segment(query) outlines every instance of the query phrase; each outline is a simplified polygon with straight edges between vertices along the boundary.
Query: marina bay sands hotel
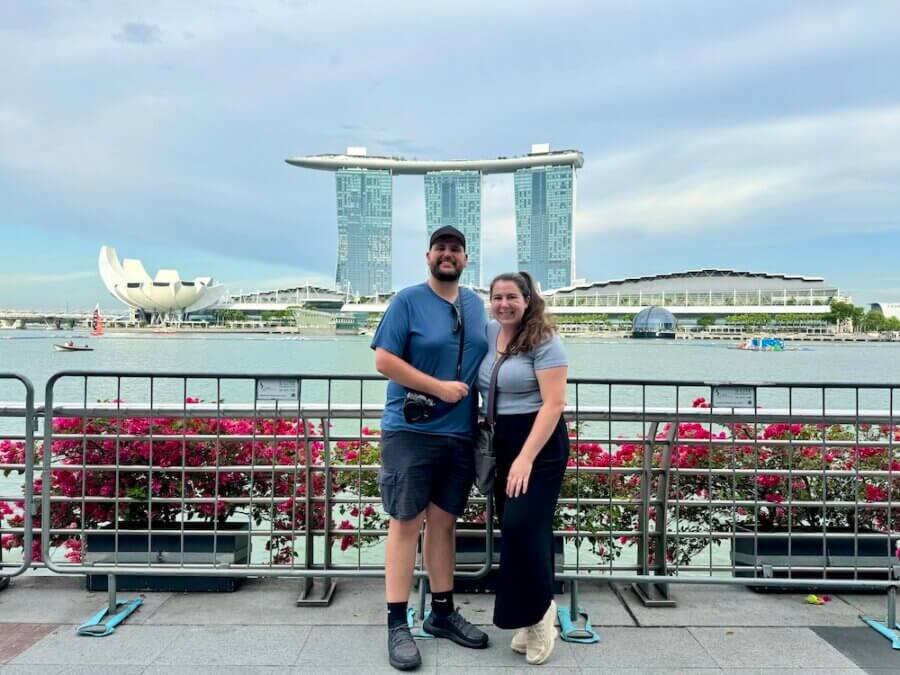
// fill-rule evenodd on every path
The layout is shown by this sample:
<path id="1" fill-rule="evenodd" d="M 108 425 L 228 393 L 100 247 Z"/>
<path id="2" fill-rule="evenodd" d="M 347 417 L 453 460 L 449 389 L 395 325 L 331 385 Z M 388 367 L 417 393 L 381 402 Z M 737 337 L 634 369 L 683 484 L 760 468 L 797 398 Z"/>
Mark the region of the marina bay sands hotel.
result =
<path id="1" fill-rule="evenodd" d="M 464 285 L 482 286 L 487 280 L 482 278 L 482 182 L 485 174 L 513 173 L 518 269 L 530 272 L 545 291 L 570 285 L 574 277 L 575 254 L 573 222 L 575 210 L 576 169 L 583 167 L 583 154 L 578 150 L 550 151 L 549 144 L 533 145 L 529 155 L 485 160 L 415 160 L 392 157 L 369 156 L 365 148 L 351 147 L 343 155 L 329 154 L 289 158 L 286 163 L 299 167 L 336 172 L 336 186 L 338 236 L 336 282 L 338 287 L 364 296 L 392 291 L 392 196 L 394 175 L 424 175 L 427 233 L 423 233 L 423 252 L 432 231 L 451 224 L 466 235 L 469 263 L 461 279 Z"/>

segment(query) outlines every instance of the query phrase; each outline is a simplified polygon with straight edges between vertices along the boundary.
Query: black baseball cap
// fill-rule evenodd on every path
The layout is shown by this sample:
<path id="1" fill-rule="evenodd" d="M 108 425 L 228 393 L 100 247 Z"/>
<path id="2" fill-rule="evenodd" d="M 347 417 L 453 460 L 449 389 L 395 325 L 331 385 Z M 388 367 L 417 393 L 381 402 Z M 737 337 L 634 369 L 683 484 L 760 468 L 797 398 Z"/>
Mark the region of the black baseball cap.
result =
<path id="1" fill-rule="evenodd" d="M 452 226 L 447 225 L 439 228 L 430 236 L 429 249 L 434 245 L 437 240 L 443 237 L 448 237 L 456 239 L 461 243 L 463 249 L 466 249 L 466 239 L 462 232 Z"/>

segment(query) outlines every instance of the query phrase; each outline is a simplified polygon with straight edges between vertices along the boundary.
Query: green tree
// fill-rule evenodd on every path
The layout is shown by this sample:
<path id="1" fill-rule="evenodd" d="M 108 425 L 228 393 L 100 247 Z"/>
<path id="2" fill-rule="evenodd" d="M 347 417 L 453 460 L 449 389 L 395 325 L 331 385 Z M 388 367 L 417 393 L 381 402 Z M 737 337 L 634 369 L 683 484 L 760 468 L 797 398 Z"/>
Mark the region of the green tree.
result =
<path id="1" fill-rule="evenodd" d="M 716 324 L 717 318 L 712 315 L 706 315 L 701 317 L 697 321 L 697 325 L 706 328 Z"/>

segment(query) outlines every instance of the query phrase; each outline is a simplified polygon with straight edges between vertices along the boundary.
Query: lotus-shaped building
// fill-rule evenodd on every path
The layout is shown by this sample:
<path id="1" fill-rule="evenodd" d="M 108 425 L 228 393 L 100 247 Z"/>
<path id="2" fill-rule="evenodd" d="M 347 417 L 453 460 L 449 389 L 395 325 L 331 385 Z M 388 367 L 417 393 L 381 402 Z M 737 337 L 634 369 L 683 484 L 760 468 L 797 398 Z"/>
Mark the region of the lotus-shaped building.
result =
<path id="1" fill-rule="evenodd" d="M 99 271 L 105 285 L 112 295 L 129 306 L 152 315 L 154 322 L 178 321 L 187 313 L 199 311 L 213 306 L 226 296 L 226 287 L 213 283 L 212 277 L 198 277 L 191 281 L 181 280 L 176 270 L 160 269 L 152 280 L 139 259 L 125 259 L 121 264 L 114 248 L 105 246 L 100 249 L 99 260 Z"/>

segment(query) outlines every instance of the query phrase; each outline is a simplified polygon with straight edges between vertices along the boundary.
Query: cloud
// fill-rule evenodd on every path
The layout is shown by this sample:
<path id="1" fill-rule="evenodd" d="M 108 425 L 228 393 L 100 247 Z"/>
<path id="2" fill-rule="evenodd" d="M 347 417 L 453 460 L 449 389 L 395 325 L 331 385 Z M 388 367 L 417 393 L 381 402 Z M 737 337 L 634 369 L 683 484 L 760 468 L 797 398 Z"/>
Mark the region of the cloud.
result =
<path id="1" fill-rule="evenodd" d="M 764 214 L 770 224 L 780 219 L 799 220 L 792 207 L 838 201 L 837 207 L 813 214 L 807 209 L 801 217 L 804 228 L 814 227 L 820 234 L 831 225 L 843 227 L 856 222 L 860 227 L 890 229 L 900 227 L 900 202 L 895 185 L 900 173 L 900 106 L 886 106 L 795 116 L 717 128 L 662 134 L 648 143 L 604 155 L 587 155 L 579 184 L 578 227 L 582 232 L 682 233 L 731 228 L 751 216 Z"/>
<path id="2" fill-rule="evenodd" d="M 120 42 L 137 45 L 148 45 L 161 41 L 161 29 L 157 26 L 152 24 L 137 22 L 129 22 L 122 25 L 120 31 L 112 36 L 115 41 Z"/>

